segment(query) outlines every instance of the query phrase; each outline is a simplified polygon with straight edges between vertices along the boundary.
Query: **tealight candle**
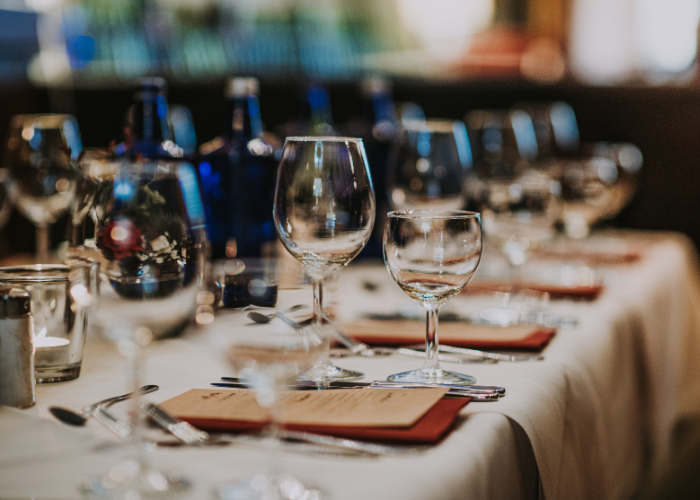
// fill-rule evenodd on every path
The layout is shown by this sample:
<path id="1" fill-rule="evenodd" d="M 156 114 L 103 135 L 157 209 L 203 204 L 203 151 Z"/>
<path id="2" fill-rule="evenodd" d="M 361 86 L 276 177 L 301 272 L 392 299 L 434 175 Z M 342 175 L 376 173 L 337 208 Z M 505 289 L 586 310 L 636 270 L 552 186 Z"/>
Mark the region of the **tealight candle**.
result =
<path id="1" fill-rule="evenodd" d="M 40 348 L 53 347 L 64 346 L 70 344 L 70 342 L 68 339 L 56 337 L 38 337 L 34 339 L 34 344 L 35 348 Z"/>
<path id="2" fill-rule="evenodd" d="M 69 350 L 70 340 L 65 338 L 46 336 L 34 336 L 35 360 L 35 366 L 43 367 L 68 363 L 71 355 Z"/>

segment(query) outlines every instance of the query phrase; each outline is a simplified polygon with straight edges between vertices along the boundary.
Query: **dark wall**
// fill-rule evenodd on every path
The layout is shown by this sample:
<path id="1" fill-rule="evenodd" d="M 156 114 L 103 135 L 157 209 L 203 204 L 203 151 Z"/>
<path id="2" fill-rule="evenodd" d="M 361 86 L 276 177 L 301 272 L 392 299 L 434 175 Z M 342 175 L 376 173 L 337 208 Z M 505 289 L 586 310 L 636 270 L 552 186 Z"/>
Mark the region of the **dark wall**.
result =
<path id="1" fill-rule="evenodd" d="M 700 245 L 700 94 L 700 87 L 626 87 L 587 87 L 567 84 L 550 87 L 535 86 L 518 82 L 508 83 L 397 81 L 393 87 L 396 101 L 414 101 L 422 105 L 428 117 L 462 119 L 467 111 L 480 108 L 506 108 L 521 100 L 542 101 L 563 99 L 569 102 L 576 111 L 583 140 L 629 141 L 638 145 L 644 154 L 644 164 L 638 195 L 614 223 L 619 226 L 636 228 L 677 230 L 689 235 Z M 82 90 L 50 93 L 41 89 L 22 87 L 0 89 L 0 137 L 6 137 L 9 118 L 16 113 L 59 111 L 74 113 L 78 118 L 85 147 L 106 146 L 112 140 L 120 140 L 124 111 L 131 101 L 131 90 Z M 170 102 L 187 105 L 193 113 L 198 140 L 204 142 L 219 134 L 223 83 L 184 87 L 172 87 L 169 91 Z M 261 85 L 261 111 L 266 127 L 271 129 L 296 115 L 300 82 L 268 81 Z M 336 123 L 343 123 L 359 110 L 359 91 L 353 83 L 328 85 Z"/>

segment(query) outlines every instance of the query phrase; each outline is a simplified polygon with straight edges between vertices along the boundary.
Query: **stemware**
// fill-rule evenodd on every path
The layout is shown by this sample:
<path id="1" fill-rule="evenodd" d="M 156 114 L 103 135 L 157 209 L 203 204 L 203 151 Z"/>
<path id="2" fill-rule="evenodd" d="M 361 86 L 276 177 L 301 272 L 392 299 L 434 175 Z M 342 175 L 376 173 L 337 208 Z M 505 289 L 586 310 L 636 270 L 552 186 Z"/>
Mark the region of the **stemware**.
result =
<path id="1" fill-rule="evenodd" d="M 466 117 L 470 132 L 475 138 L 476 163 L 479 174 L 478 194 L 474 196 L 474 203 L 482 213 L 483 227 L 487 243 L 493 244 L 508 260 L 511 271 L 518 273 L 525 262 L 529 251 L 548 242 L 555 234 L 555 225 L 559 212 L 559 197 L 562 189 L 546 168 L 540 168 L 537 160 L 539 152 L 536 130 L 529 114 L 520 108 L 509 111 L 499 111 L 479 110 L 470 112 Z"/>
<path id="2" fill-rule="evenodd" d="M 468 385 L 476 382 L 474 377 L 445 370 L 439 367 L 438 313 L 439 307 L 460 292 L 475 273 L 481 257 L 482 245 L 480 215 L 474 212 L 458 211 L 397 211 L 389 213 L 384 236 L 384 261 L 391 275 L 404 292 L 423 306 L 427 313 L 425 360 L 423 368 L 389 376 L 388 380 L 400 382 L 444 383 Z"/>
<path id="3" fill-rule="evenodd" d="M 529 252 L 548 243 L 555 236 L 555 224 L 558 217 L 560 185 L 545 173 L 535 170 L 530 170 L 514 179 L 502 178 L 489 179 L 485 181 L 486 188 L 480 201 L 485 235 L 487 240 L 494 245 L 507 257 L 511 270 L 515 272 L 517 281 L 519 272 L 527 260 Z"/>
<path id="4" fill-rule="evenodd" d="M 163 161 L 143 162 L 106 163 L 101 169 L 91 164 L 91 172 L 96 173 L 91 182 L 80 183 L 90 193 L 79 198 L 87 201 L 88 209 L 82 208 L 81 213 L 89 213 L 94 229 L 90 231 L 75 231 L 70 256 L 92 257 L 100 263 L 100 295 L 74 294 L 74 298 L 81 303 L 91 303 L 91 314 L 103 328 L 107 337 L 117 342 L 119 349 L 128 358 L 129 374 L 134 391 L 138 390 L 141 360 L 140 348 L 149 343 L 153 337 L 182 328 L 194 309 L 202 268 L 205 242 L 203 212 L 194 169 L 190 164 Z M 134 428 L 130 457 L 101 477 L 86 479 L 81 488 L 89 496 L 136 498 L 170 498 L 174 494 L 187 488 L 188 482 L 176 477 L 170 477 L 149 466 L 141 452 L 141 417 L 139 398 L 134 398 L 131 417 Z M 80 216 L 74 216 L 74 223 L 80 221 Z"/>
<path id="5" fill-rule="evenodd" d="M 394 209 L 439 210 L 452 210 L 464 208 L 465 202 L 465 184 L 472 166 L 471 150 L 465 126 L 462 122 L 443 120 L 408 120 L 403 122 L 394 142 L 389 160 L 387 179 L 388 197 Z"/>
<path id="6" fill-rule="evenodd" d="M 216 319 L 211 327 L 213 344 L 222 351 L 237 373 L 237 377 L 246 379 L 246 383 L 256 391 L 257 403 L 265 414 L 263 435 L 265 436 L 268 453 L 265 470 L 234 483 L 227 483 L 217 488 L 221 499 L 277 500 L 297 498 L 315 498 L 320 494 L 315 490 L 309 490 L 297 479 L 281 471 L 278 462 L 279 435 L 280 401 L 281 392 L 295 381 L 297 377 L 312 368 L 324 353 L 323 331 L 313 325 L 298 333 L 270 324 L 267 328 L 248 331 L 238 329 L 234 331 L 224 315 Z M 293 496 L 291 489 L 296 489 L 299 496 Z M 305 491 L 302 496 L 299 490 Z"/>
<path id="7" fill-rule="evenodd" d="M 375 199 L 362 139 L 338 137 L 288 137 L 285 143 L 277 177 L 274 208 L 274 219 L 278 235 L 285 248 L 299 261 L 313 284 L 314 323 L 320 328 L 324 320 L 322 282 L 334 272 L 347 265 L 364 247 L 371 233 L 375 217 Z M 323 359 L 303 378 L 315 380 L 362 378 L 362 373 L 333 366 L 329 360 L 329 345 L 326 339 Z"/>
<path id="8" fill-rule="evenodd" d="M 76 193 L 76 183 L 80 176 L 77 160 L 82 148 L 78 124 L 73 116 L 59 114 L 46 114 L 42 115 L 18 115 L 13 117 L 7 147 L 5 162 L 8 172 L 6 181 L 11 201 L 36 227 L 36 252 L 39 262 L 46 263 L 49 257 L 50 243 L 49 227 L 70 209 Z"/>

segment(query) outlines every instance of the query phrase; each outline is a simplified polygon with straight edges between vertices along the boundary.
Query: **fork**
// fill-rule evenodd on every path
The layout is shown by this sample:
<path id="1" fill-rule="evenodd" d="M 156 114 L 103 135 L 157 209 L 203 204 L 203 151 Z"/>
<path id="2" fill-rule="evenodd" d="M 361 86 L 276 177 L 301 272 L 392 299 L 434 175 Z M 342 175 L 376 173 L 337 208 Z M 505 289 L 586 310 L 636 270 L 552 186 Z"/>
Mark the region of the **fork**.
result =
<path id="1" fill-rule="evenodd" d="M 243 436 L 227 434 L 211 435 L 168 413 L 160 407 L 152 403 L 145 403 L 142 408 L 156 423 L 173 434 L 177 438 L 186 444 L 195 445 L 232 443 L 237 442 L 249 443 L 253 441 L 259 442 L 259 438 L 251 436 Z M 395 446 L 363 442 L 354 440 L 304 432 L 284 430 L 279 429 L 277 433 L 280 439 L 296 441 L 340 449 L 344 451 L 373 456 L 386 455 L 398 455 L 422 450 L 423 448 Z"/>

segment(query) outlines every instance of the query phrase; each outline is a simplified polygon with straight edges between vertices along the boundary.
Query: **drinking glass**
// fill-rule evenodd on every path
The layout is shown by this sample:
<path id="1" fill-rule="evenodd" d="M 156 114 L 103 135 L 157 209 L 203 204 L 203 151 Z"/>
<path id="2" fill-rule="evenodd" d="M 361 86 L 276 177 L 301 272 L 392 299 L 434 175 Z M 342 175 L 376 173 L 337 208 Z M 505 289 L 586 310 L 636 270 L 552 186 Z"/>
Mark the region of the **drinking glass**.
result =
<path id="1" fill-rule="evenodd" d="M 338 137 L 290 137 L 286 139 L 278 172 L 274 208 L 274 218 L 278 236 L 285 247 L 300 263 L 313 284 L 313 300 L 314 322 L 321 329 L 324 318 L 322 295 L 322 282 L 333 272 L 347 265 L 362 249 L 370 237 L 375 217 L 375 199 L 362 139 Z M 326 339 L 322 361 L 302 377 L 311 380 L 346 379 L 361 378 L 363 373 L 339 368 L 329 363 L 329 340 Z"/>
<path id="2" fill-rule="evenodd" d="M 507 257 L 511 270 L 517 275 L 527 260 L 529 252 L 548 243 L 555 236 L 555 224 L 559 214 L 558 198 L 560 191 L 560 185 L 545 173 L 532 169 L 514 179 L 504 178 L 493 178 L 485 181 L 486 188 L 481 201 L 481 208 L 484 230 L 487 241 L 493 244 Z"/>
<path id="3" fill-rule="evenodd" d="M 80 184 L 90 191 L 79 199 L 88 200 L 87 211 L 95 228 L 91 231 L 75 231 L 70 256 L 90 257 L 100 263 L 100 295 L 75 293 L 73 298 L 82 303 L 91 303 L 91 314 L 103 328 L 106 336 L 115 341 L 128 360 L 130 382 L 135 391 L 140 385 L 141 347 L 149 343 L 154 336 L 183 327 L 194 312 L 195 300 L 202 271 L 205 237 L 203 211 L 194 169 L 190 164 L 161 161 L 125 162 L 104 164 L 90 182 Z M 139 398 L 133 398 L 130 416 L 133 427 L 131 457 L 101 477 L 85 479 L 82 490 L 89 496 L 136 498 L 167 498 L 187 488 L 188 481 L 166 475 L 149 466 L 141 452 L 141 429 L 142 421 Z"/>
<path id="4" fill-rule="evenodd" d="M 480 215 L 474 212 L 458 211 L 397 211 L 389 213 L 384 235 L 384 261 L 391 275 L 404 292 L 423 306 L 427 312 L 425 360 L 423 368 L 389 376 L 388 380 L 400 382 L 442 383 L 469 385 L 477 381 L 474 377 L 445 370 L 439 367 L 438 310 L 442 305 L 461 291 L 475 273 L 481 257 L 482 245 Z"/>
<path id="5" fill-rule="evenodd" d="M 42 115 L 18 115 L 13 117 L 7 147 L 5 162 L 8 172 L 6 181 L 11 201 L 36 227 L 36 252 L 39 262 L 46 263 L 49 257 L 50 243 L 49 227 L 70 208 L 76 193 L 76 183 L 80 176 L 80 170 L 77 163 L 78 156 L 82 150 L 80 134 L 77 122 L 71 115 L 53 114 Z"/>
<path id="6" fill-rule="evenodd" d="M 403 122 L 391 151 L 387 176 L 388 197 L 394 209 L 441 210 L 454 210 L 464 208 L 465 202 L 465 184 L 470 173 L 472 165 L 471 150 L 465 126 L 461 121 L 434 120 L 409 120 Z"/>
<path id="7" fill-rule="evenodd" d="M 212 326 L 213 344 L 223 352 L 236 371 L 236 376 L 246 379 L 256 392 L 258 404 L 266 414 L 264 432 L 268 452 L 266 470 L 234 483 L 225 484 L 217 488 L 221 499 L 275 500 L 298 498 L 313 499 L 319 496 L 318 490 L 309 490 L 297 479 L 281 471 L 278 463 L 280 442 L 278 434 L 281 409 L 279 404 L 281 392 L 299 376 L 312 368 L 324 353 L 324 343 L 320 331 L 313 326 L 306 328 L 302 334 L 289 330 L 274 329 L 275 325 L 269 325 L 266 330 L 245 331 L 238 328 L 233 330 L 224 315 L 216 319 Z"/>

